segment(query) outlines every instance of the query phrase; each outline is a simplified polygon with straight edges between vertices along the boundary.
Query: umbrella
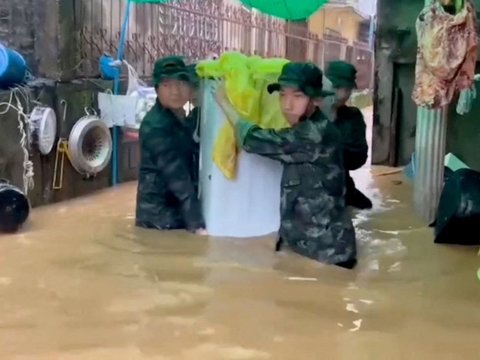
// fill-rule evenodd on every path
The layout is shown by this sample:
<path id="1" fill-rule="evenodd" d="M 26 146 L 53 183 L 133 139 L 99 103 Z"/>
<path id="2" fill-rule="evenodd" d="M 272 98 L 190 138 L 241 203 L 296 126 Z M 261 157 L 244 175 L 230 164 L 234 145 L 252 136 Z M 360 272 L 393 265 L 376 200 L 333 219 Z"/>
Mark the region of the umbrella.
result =
<path id="1" fill-rule="evenodd" d="M 304 20 L 308 18 L 328 2 L 328 0 L 240 0 L 245 7 L 256 9 L 266 14 L 287 20 L 296 21 Z"/>
<path id="2" fill-rule="evenodd" d="M 131 0 L 133 3 L 144 4 L 154 3 L 161 4 L 176 1 L 174 0 Z"/>

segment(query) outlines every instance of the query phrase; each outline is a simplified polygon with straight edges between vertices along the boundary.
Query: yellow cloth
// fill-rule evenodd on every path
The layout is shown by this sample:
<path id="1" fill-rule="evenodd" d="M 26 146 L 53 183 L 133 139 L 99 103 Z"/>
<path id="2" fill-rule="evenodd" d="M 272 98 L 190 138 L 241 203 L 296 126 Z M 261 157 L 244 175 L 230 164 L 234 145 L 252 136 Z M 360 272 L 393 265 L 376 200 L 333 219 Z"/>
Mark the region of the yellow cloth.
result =
<path id="1" fill-rule="evenodd" d="M 264 59 L 255 56 L 250 57 L 234 52 L 223 53 L 219 59 L 201 62 L 195 67 L 200 78 L 224 78 L 226 95 L 236 110 L 242 117 L 251 121 L 263 128 L 269 128 L 278 129 L 287 127 L 288 123 L 281 112 L 277 94 L 269 95 L 266 89 L 268 84 L 276 81 L 284 64 L 289 61 L 285 59 Z M 214 144 L 213 160 L 225 177 L 231 180 L 236 178 L 237 146 L 233 127 L 227 122 L 221 130 Z"/>

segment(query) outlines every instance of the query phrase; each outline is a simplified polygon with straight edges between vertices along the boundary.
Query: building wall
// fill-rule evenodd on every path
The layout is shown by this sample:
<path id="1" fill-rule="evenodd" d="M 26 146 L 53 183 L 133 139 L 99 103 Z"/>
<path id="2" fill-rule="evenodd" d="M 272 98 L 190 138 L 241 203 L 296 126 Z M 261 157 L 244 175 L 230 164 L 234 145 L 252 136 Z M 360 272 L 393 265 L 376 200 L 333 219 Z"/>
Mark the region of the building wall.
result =
<path id="1" fill-rule="evenodd" d="M 0 37 L 1 41 L 4 45 L 13 47 L 22 53 L 30 62 L 34 62 L 34 26 L 32 21 L 28 21 L 32 18 L 32 0 L 20 0 L 12 1 L 4 0 L 0 2 Z M 17 25 L 22 24 L 22 26 Z"/>
<path id="2" fill-rule="evenodd" d="M 85 106 L 95 106 L 97 92 L 113 87 L 111 83 L 95 79 L 86 79 L 76 72 L 78 56 L 76 51 L 75 35 L 73 27 L 75 0 L 46 1 L 22 0 L 11 1 L 3 0 L 0 4 L 0 42 L 20 52 L 25 58 L 31 71 L 38 80 L 29 89 L 31 98 L 54 109 L 57 115 L 58 137 L 68 138 L 69 133 L 76 121 L 83 116 Z M 28 194 L 33 206 L 41 205 L 64 200 L 83 195 L 110 186 L 110 166 L 93 179 L 86 180 L 74 170 L 67 160 L 65 164 L 63 187 L 59 190 L 52 190 L 55 160 L 55 149 L 47 156 L 40 155 L 36 148 L 30 147 L 30 159 L 34 164 L 34 176 L 35 188 Z M 5 178 L 15 185 L 23 189 L 23 154 L 21 146 L 17 112 L 12 109 L 0 116 L 0 178 Z M 120 177 L 123 181 L 136 179 L 138 163 L 138 146 L 137 142 L 123 141 L 119 148 L 120 166 Z M 67 100 L 68 108 L 65 122 L 62 121 L 63 108 L 60 104 L 61 100 Z M 0 91 L 0 102 L 8 102 L 10 98 L 10 91 Z M 29 109 L 36 105 L 32 102 L 28 103 L 23 99 L 23 109 Z M 0 111 L 5 112 L 5 106 Z"/>
<path id="3" fill-rule="evenodd" d="M 41 155 L 35 147 L 29 147 L 30 159 L 34 164 L 34 176 L 35 188 L 28 194 L 33 206 L 42 205 L 65 200 L 90 193 L 97 190 L 110 186 L 111 180 L 111 167 L 109 166 L 94 178 L 87 180 L 72 167 L 69 161 L 65 159 L 64 166 L 63 185 L 60 190 L 53 190 L 56 151 L 55 147 L 49 155 Z M 84 108 L 88 104 L 96 108 L 96 104 L 92 102 L 101 87 L 110 87 L 111 83 L 95 81 L 83 80 L 66 83 L 60 83 L 52 81 L 43 82 L 34 87 L 30 87 L 30 97 L 45 105 L 53 108 L 57 115 L 57 132 L 59 137 L 68 139 L 69 133 L 78 119 L 85 115 Z M 0 178 L 4 178 L 23 190 L 23 153 L 20 143 L 21 134 L 18 127 L 18 116 L 16 111 L 12 109 L 0 117 L 1 126 L 0 137 Z M 119 146 L 120 168 L 120 178 L 124 181 L 133 180 L 137 178 L 139 155 L 138 146 L 136 142 L 123 141 Z M 1 91 L 0 96 L 0 102 L 8 102 L 10 97 L 10 91 Z M 67 102 L 66 122 L 62 120 L 63 109 L 62 100 Z M 35 104 L 22 101 L 24 109 L 33 108 Z"/>
<path id="4" fill-rule="evenodd" d="M 415 148 L 416 107 L 411 98 L 414 81 L 414 77 L 416 50 L 416 35 L 415 26 L 416 18 L 423 7 L 424 0 L 404 0 L 400 2 L 392 0 L 378 0 L 376 39 L 374 116 L 372 160 L 373 164 L 380 164 L 398 166 L 407 164 Z M 462 116 L 455 113 L 456 101 L 451 105 L 448 122 L 447 145 L 447 151 L 452 152 L 473 168 L 480 170 L 480 152 L 478 152 L 478 143 L 480 143 L 480 123 L 477 119 L 480 108 L 480 97 L 477 98 L 470 113 Z M 475 0 L 476 7 L 480 10 L 480 0 Z"/>
<path id="5" fill-rule="evenodd" d="M 325 7 L 313 15 L 309 20 L 309 29 L 312 33 L 317 34 L 321 39 L 328 28 L 331 29 L 339 33 L 348 40 L 349 44 L 353 44 L 354 41 L 358 41 L 360 26 L 361 22 L 366 20 L 361 17 L 350 7 L 342 8 Z"/>

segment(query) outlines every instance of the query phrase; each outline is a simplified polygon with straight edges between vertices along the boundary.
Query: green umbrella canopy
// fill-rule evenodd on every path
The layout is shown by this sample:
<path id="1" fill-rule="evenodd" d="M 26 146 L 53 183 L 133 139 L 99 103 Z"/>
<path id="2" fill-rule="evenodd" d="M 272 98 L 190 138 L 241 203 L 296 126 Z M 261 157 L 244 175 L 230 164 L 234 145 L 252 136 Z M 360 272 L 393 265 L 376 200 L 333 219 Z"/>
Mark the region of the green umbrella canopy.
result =
<path id="1" fill-rule="evenodd" d="M 168 3 L 173 1 L 175 0 L 129 0 L 134 3 L 145 4 L 155 3 L 160 4 Z"/>
<path id="2" fill-rule="evenodd" d="M 329 1 L 327 0 L 240 0 L 245 7 L 256 9 L 266 14 L 287 20 L 294 21 L 298 21 L 307 19 Z"/>

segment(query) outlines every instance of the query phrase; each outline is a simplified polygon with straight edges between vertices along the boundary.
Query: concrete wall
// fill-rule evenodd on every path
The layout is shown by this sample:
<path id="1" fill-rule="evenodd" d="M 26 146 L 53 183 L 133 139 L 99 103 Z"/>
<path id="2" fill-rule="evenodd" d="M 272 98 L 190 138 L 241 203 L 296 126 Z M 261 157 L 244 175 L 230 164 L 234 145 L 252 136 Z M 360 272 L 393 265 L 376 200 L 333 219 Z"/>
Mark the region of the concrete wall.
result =
<path id="1" fill-rule="evenodd" d="M 372 162 L 376 164 L 382 164 L 394 166 L 405 165 L 409 161 L 415 145 L 416 108 L 411 98 L 411 93 L 413 88 L 416 50 L 416 39 L 415 22 L 418 14 L 423 7 L 424 0 L 379 0 L 377 17 L 378 21 L 376 35 L 376 70 L 375 84 Z M 471 112 L 465 116 L 461 116 L 455 113 L 456 101 L 451 106 L 448 126 L 447 145 L 447 151 L 452 152 L 473 168 L 480 170 L 480 153 L 477 149 L 480 142 L 480 122 L 476 119 L 480 109 L 480 95 L 476 100 Z M 480 11 L 480 0 L 475 0 L 476 7 Z"/>
<path id="2" fill-rule="evenodd" d="M 34 174 L 35 188 L 28 194 L 34 206 L 41 205 L 60 201 L 83 195 L 109 186 L 111 177 L 110 165 L 93 179 L 86 180 L 74 170 L 68 160 L 65 160 L 63 186 L 60 190 L 52 190 L 56 149 L 46 156 L 40 154 L 33 146 L 30 150 L 30 157 L 34 164 Z M 96 106 L 94 99 L 99 89 L 98 83 L 103 87 L 110 84 L 96 80 L 95 84 L 87 80 L 64 83 L 42 83 L 31 89 L 32 98 L 55 109 L 57 115 L 58 137 L 67 138 L 73 126 L 78 119 L 85 115 L 84 106 Z M 17 111 L 11 110 L 7 114 L 0 116 L 0 178 L 7 178 L 16 186 L 23 188 L 22 176 L 23 170 L 23 153 L 19 143 L 21 135 L 18 128 Z M 119 149 L 120 165 L 120 176 L 123 181 L 133 180 L 137 178 L 139 155 L 137 142 L 122 142 Z M 8 102 L 11 92 L 5 91 L 0 93 L 0 102 Z M 62 99 L 68 103 L 66 121 L 62 121 L 63 112 Z M 30 103 L 30 108 L 33 108 L 34 104 Z M 22 105 L 27 109 L 27 103 Z M 4 105 L 0 110 L 4 111 Z"/>
<path id="3" fill-rule="evenodd" d="M 8 0 L 0 0 L 0 39 L 5 45 L 10 46 L 18 50 L 27 58 L 29 62 L 34 62 L 35 58 L 34 49 L 34 25 L 31 20 L 33 16 L 32 0 L 18 0 L 14 1 Z M 18 25 L 22 23 L 22 27 Z"/>
<path id="4" fill-rule="evenodd" d="M 344 38 L 348 39 L 350 45 L 354 42 L 359 40 L 359 31 L 361 22 L 365 20 L 351 7 L 335 7 L 335 5 L 329 6 L 327 5 L 319 11 L 309 18 L 309 30 L 323 39 L 326 29 L 331 29 L 341 34 Z"/>
<path id="5" fill-rule="evenodd" d="M 0 0 L 0 41 L 18 51 L 25 57 L 34 76 L 48 80 L 39 79 L 30 89 L 32 98 L 55 109 L 57 116 L 59 137 L 68 137 L 70 130 L 78 119 L 83 116 L 85 106 L 95 106 L 97 92 L 107 88 L 111 88 L 112 84 L 95 79 L 74 79 L 82 76 L 78 71 L 79 53 L 75 39 L 74 8 L 77 3 L 73 0 L 44 1 L 28 0 Z M 83 195 L 110 186 L 110 166 L 92 180 L 85 180 L 72 167 L 67 160 L 65 165 L 63 186 L 62 190 L 52 190 L 52 182 L 54 173 L 55 151 L 47 156 L 41 156 L 35 148 L 30 150 L 30 159 L 34 164 L 34 173 L 35 189 L 28 194 L 34 206 L 60 201 Z M 13 109 L 0 116 L 0 178 L 6 178 L 18 187 L 23 188 L 22 174 L 23 170 L 23 153 L 19 144 L 20 134 L 18 127 L 17 114 Z M 119 148 L 120 164 L 120 178 L 124 181 L 136 179 L 139 156 L 138 143 L 123 141 Z M 66 100 L 68 104 L 67 120 L 62 123 L 63 108 L 60 104 L 61 100 Z M 10 91 L 0 91 L 0 102 L 9 102 Z M 24 108 L 33 108 L 34 103 L 24 104 Z M 0 112 L 5 111 L 6 106 L 1 106 Z"/>
<path id="6" fill-rule="evenodd" d="M 46 1 L 26 0 L 0 0 L 0 41 L 18 51 L 25 57 L 30 68 L 35 76 L 64 81 L 73 78 L 78 55 L 75 50 L 74 15 L 74 8 L 75 2 L 71 0 Z"/>

